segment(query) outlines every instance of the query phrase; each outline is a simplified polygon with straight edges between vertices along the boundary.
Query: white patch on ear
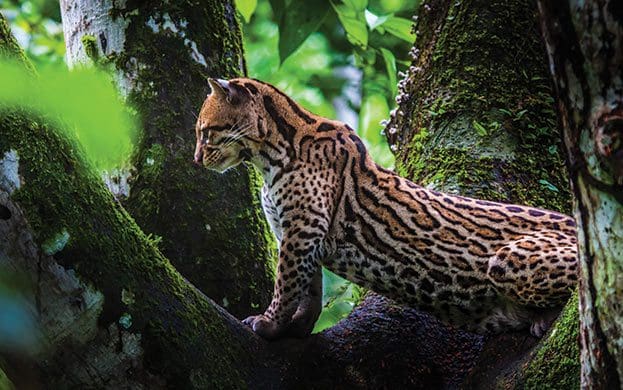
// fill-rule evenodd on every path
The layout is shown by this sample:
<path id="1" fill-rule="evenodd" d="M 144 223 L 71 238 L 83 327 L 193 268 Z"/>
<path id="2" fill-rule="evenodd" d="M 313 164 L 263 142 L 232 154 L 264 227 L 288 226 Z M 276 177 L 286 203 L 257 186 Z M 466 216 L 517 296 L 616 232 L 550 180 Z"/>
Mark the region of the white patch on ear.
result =
<path id="1" fill-rule="evenodd" d="M 216 94 L 224 98 L 229 99 L 231 94 L 230 95 L 230 90 L 229 83 L 227 80 L 208 78 L 208 82 L 212 90 L 212 94 Z"/>
<path id="2" fill-rule="evenodd" d="M 21 180 L 18 172 L 19 162 L 19 157 L 16 150 L 11 149 L 5 153 L 2 159 L 0 159 L 0 190 L 3 190 L 10 194 L 21 187 Z"/>

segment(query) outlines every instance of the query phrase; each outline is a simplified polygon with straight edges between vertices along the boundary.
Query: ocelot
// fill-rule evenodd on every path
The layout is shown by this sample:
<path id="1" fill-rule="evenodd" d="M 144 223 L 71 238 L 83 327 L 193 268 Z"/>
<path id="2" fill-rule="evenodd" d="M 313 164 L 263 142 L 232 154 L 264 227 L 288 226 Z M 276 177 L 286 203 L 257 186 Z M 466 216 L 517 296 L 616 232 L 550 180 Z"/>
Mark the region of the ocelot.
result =
<path id="1" fill-rule="evenodd" d="M 227 81 L 210 79 L 211 93 L 202 106 L 196 126 L 195 163 L 220 172 L 247 160 L 263 172 L 264 184 L 262 192 L 263 209 L 279 242 L 279 258 L 272 302 L 264 313 L 244 320 L 259 335 L 271 339 L 286 335 L 306 335 L 311 331 L 321 309 L 321 265 L 354 282 L 397 301 L 431 313 L 445 322 L 481 333 L 527 328 L 539 338 L 546 329 L 553 309 L 563 304 L 577 282 L 576 224 L 571 217 L 555 212 L 524 206 L 475 199 L 428 190 L 375 164 L 360 139 L 348 125 L 313 115 L 275 87 L 256 80 L 241 78 Z"/>

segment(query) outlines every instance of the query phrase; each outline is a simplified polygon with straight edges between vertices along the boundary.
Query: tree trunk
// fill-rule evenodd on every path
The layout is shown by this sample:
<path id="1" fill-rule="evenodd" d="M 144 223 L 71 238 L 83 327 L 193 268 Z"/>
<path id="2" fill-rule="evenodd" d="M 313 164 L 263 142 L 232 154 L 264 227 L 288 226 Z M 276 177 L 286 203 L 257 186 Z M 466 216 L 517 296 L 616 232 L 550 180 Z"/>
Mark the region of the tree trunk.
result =
<path id="1" fill-rule="evenodd" d="M 543 1 L 539 3 L 543 31 L 558 99 L 558 108 L 571 174 L 571 180 L 575 198 L 575 215 L 580 227 L 579 244 L 581 268 L 580 303 L 581 333 L 581 383 L 583 388 L 608 389 L 619 388 L 623 383 L 623 311 L 620 304 L 623 293 L 623 284 L 620 276 L 623 272 L 623 83 L 623 9 L 619 1 Z"/>
<path id="2" fill-rule="evenodd" d="M 414 59 L 404 80 L 400 82 L 399 105 L 386 130 L 389 142 L 397 156 L 397 168 L 400 173 L 423 185 L 444 191 L 504 202 L 526 204 L 564 212 L 570 211 L 570 197 L 558 133 L 544 47 L 539 35 L 536 3 L 520 1 L 465 0 L 461 1 L 433 0 L 421 5 L 417 27 L 417 42 L 411 53 Z M 484 388 L 496 386 L 517 387 L 544 384 L 577 387 L 579 376 L 577 337 L 577 311 L 571 303 L 554 331 L 539 346 L 537 340 L 523 334 L 499 336 L 487 341 L 477 367 L 464 386 Z M 530 358 L 540 358 L 543 368 L 529 363 Z"/>
<path id="3" fill-rule="evenodd" d="M 126 208 L 145 232 L 161 237 L 160 249 L 181 273 L 202 291 L 239 317 L 244 317 L 267 305 L 271 300 L 275 244 L 259 204 L 260 177 L 253 168 L 241 167 L 223 175 L 200 169 L 192 164 L 195 118 L 209 90 L 206 77 L 235 77 L 245 72 L 240 28 L 232 1 L 123 2 L 86 0 L 79 2 L 62 0 L 61 7 L 69 63 L 86 62 L 90 56 L 96 63 L 112 67 L 118 84 L 129 104 L 139 111 L 143 127 L 131 170 L 123 170 L 107 180 Z"/>
<path id="4" fill-rule="evenodd" d="M 3 107 L 0 119 L 0 266 L 18 272 L 32 286 L 26 297 L 40 326 L 40 347 L 27 357 L 10 355 L 3 356 L 2 367 L 18 388 L 34 386 L 53 388 L 157 388 L 178 386 L 187 388 L 234 387 L 250 383 L 253 369 L 252 352 L 264 343 L 238 322 L 213 303 L 180 276 L 113 197 L 101 180 L 83 160 L 76 146 L 53 129 L 23 112 L 9 111 Z M 0 41 L 17 46 L 8 31 L 5 19 L 0 16 Z"/>

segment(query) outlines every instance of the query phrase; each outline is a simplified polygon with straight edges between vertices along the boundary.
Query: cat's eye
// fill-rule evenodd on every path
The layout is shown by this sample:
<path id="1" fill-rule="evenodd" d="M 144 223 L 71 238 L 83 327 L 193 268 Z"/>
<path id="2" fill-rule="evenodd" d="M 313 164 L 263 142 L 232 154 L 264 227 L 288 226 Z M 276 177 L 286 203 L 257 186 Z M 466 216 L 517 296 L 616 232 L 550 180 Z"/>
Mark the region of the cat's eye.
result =
<path id="1" fill-rule="evenodd" d="M 210 131 L 206 129 L 202 129 L 204 130 L 201 130 L 201 137 L 202 143 L 206 144 L 209 142 L 210 132 Z"/>

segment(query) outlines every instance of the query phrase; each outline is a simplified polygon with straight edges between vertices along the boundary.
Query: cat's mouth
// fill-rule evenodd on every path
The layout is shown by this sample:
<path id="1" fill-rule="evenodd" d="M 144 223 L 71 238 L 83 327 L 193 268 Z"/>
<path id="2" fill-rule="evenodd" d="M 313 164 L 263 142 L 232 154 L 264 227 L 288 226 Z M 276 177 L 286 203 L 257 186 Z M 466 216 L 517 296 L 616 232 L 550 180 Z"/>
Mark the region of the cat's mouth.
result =
<path id="1" fill-rule="evenodd" d="M 202 162 L 204 167 L 208 169 L 216 171 L 222 173 L 235 166 L 239 164 L 243 160 L 238 153 L 234 153 L 231 151 L 226 151 L 224 152 L 218 151 L 210 153 L 203 151 Z"/>

